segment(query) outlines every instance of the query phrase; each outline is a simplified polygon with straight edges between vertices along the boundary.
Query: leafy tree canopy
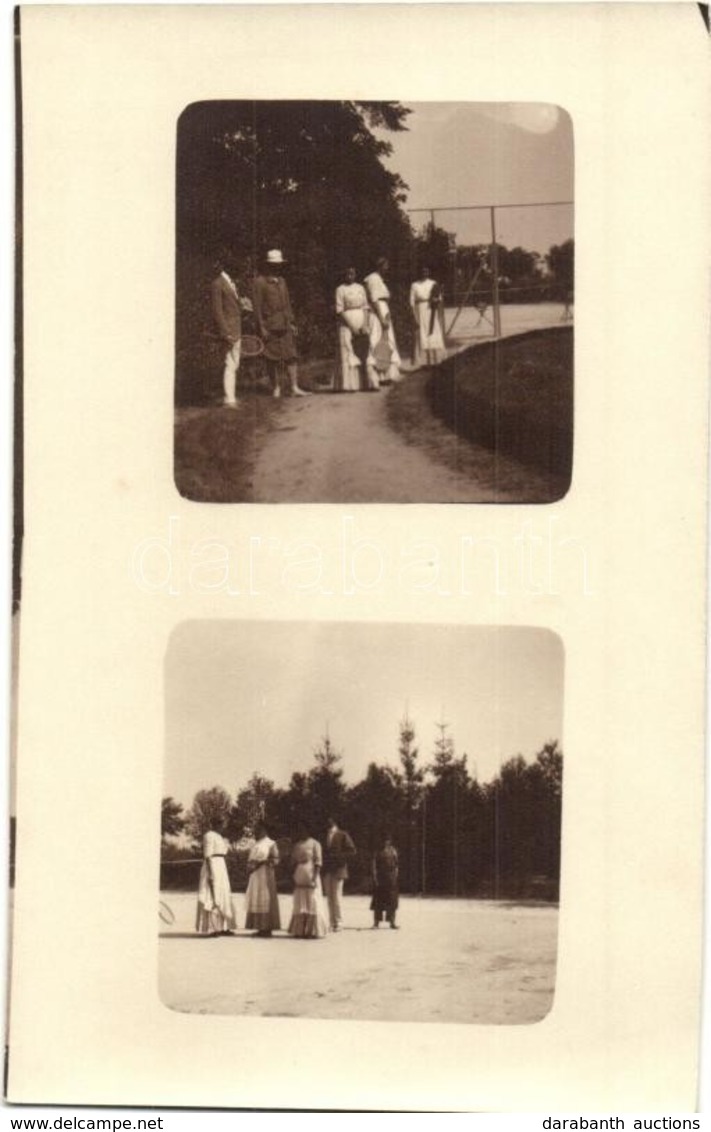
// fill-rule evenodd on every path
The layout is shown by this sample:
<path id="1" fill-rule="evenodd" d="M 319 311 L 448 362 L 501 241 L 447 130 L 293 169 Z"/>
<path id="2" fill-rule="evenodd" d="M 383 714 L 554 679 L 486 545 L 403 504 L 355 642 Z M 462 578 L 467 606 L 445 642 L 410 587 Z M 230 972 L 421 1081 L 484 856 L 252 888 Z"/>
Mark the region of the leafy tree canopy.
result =
<path id="1" fill-rule="evenodd" d="M 222 788 L 217 785 L 209 789 L 197 791 L 190 810 L 187 815 L 186 828 L 195 841 L 200 841 L 206 832 L 213 830 L 217 832 L 228 829 L 232 806 L 229 794 Z"/>
<path id="2" fill-rule="evenodd" d="M 253 834 L 257 821 L 266 821 L 269 816 L 270 805 L 275 794 L 275 787 L 273 782 L 255 771 L 245 787 L 237 793 L 235 804 L 231 811 L 230 818 L 230 832 L 235 840 L 248 833 Z"/>
<path id="3" fill-rule="evenodd" d="M 185 818 L 183 814 L 183 808 L 182 804 L 177 802 L 171 797 L 166 797 L 162 799 L 161 812 L 161 837 L 172 836 L 176 836 L 181 833 L 185 826 Z"/>

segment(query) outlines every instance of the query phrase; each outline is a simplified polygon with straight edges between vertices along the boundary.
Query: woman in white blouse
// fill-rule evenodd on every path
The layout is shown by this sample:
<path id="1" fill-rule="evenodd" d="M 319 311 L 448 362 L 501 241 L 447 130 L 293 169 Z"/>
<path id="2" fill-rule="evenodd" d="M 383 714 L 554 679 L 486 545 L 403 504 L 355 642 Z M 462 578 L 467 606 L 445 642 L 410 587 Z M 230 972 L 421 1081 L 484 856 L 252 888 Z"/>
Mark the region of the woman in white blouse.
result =
<path id="1" fill-rule="evenodd" d="M 237 925 L 229 879 L 225 859 L 229 846 L 221 833 L 214 830 L 208 830 L 203 837 L 203 862 L 199 880 L 196 921 L 196 932 L 208 936 L 231 935 Z"/>
<path id="2" fill-rule="evenodd" d="M 308 824 L 300 820 L 298 825 L 296 839 L 293 849 L 291 861 L 293 870 L 293 910 L 288 930 L 291 935 L 298 938 L 319 939 L 327 935 L 328 927 L 322 902 L 320 877 L 323 859 L 320 843 L 311 837 Z"/>
<path id="3" fill-rule="evenodd" d="M 390 293 L 384 278 L 388 270 L 388 260 L 380 257 L 376 264 L 376 270 L 367 276 L 364 281 L 372 313 L 370 332 L 370 353 L 373 359 L 368 362 L 368 373 L 371 381 L 378 385 L 382 382 L 397 382 L 400 377 L 399 369 L 401 362 L 397 347 L 390 310 Z"/>
<path id="4" fill-rule="evenodd" d="M 344 282 L 336 289 L 335 300 L 335 307 L 338 324 L 338 365 L 334 385 L 334 392 L 354 392 L 360 390 L 362 365 L 368 359 L 363 355 L 369 353 L 369 323 L 368 300 L 364 287 L 356 281 L 356 268 L 350 267 L 345 271 Z M 355 351 L 360 348 L 360 356 Z"/>
<path id="5" fill-rule="evenodd" d="M 440 287 L 430 276 L 429 267 L 423 266 L 418 280 L 413 282 L 410 293 L 410 303 L 415 324 L 415 331 L 413 355 L 413 363 L 416 368 L 439 364 L 445 357 L 445 346 L 443 334 L 443 306 Z"/>
<path id="6" fill-rule="evenodd" d="M 247 864 L 249 877 L 246 895 L 246 929 L 256 931 L 257 936 L 270 937 L 273 930 L 278 930 L 281 926 L 275 871 L 279 856 L 276 844 L 269 836 L 265 824 L 260 820 L 255 827 L 255 842 L 250 851 Z"/>

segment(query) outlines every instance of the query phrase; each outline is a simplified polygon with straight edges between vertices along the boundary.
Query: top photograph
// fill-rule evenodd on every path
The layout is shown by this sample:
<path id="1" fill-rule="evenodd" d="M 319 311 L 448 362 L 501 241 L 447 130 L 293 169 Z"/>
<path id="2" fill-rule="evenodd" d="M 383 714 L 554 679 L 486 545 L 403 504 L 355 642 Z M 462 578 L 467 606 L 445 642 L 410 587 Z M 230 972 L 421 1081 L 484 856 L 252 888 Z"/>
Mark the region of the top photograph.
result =
<path id="1" fill-rule="evenodd" d="M 191 501 L 215 503 L 552 503 L 570 489 L 574 462 L 573 389 L 575 271 L 573 123 L 564 108 L 544 103 L 301 101 L 204 101 L 186 106 L 177 123 L 174 477 L 178 493 Z"/>

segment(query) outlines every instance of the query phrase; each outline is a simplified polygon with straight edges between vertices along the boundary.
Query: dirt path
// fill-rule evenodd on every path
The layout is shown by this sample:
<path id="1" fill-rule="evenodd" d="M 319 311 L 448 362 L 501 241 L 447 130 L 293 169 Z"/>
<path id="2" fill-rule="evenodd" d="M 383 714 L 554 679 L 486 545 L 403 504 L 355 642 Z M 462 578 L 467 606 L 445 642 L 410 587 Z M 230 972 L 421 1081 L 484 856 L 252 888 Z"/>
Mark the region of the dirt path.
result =
<path id="1" fill-rule="evenodd" d="M 329 503 L 498 503 L 549 502 L 560 497 L 568 486 L 553 482 L 550 474 L 492 449 L 459 438 L 444 422 L 433 416 L 421 384 L 428 371 L 404 371 L 400 385 L 377 393 L 333 394 L 318 383 L 331 377 L 332 362 L 323 359 L 302 364 L 302 381 L 316 390 L 311 396 L 274 402 L 259 383 L 243 383 L 241 412 L 226 413 L 220 404 L 179 407 L 176 412 L 175 473 L 177 488 L 186 498 L 202 502 Z M 548 311 L 505 308 L 503 337 L 549 324 L 544 319 L 560 321 L 559 308 Z M 477 328 L 469 325 L 476 313 L 464 310 L 457 324 L 460 337 L 453 341 L 451 353 L 491 339 L 489 335 L 477 338 Z"/>
<path id="2" fill-rule="evenodd" d="M 492 501 L 491 489 L 479 486 L 468 477 L 432 461 L 420 449 L 406 445 L 388 426 L 386 415 L 387 390 L 378 393 L 320 394 L 285 401 L 279 424 L 269 437 L 258 458 L 253 480 L 254 502 L 402 502 L 447 503 Z"/>

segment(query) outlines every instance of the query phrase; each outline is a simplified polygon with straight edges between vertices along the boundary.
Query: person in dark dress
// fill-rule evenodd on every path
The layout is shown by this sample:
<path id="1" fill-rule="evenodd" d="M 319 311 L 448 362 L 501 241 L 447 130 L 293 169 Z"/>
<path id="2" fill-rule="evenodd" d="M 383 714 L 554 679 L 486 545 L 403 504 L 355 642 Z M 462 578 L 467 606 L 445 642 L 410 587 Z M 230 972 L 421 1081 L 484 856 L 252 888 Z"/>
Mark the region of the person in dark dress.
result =
<path id="1" fill-rule="evenodd" d="M 398 854 L 388 833 L 384 839 L 383 847 L 373 857 L 373 894 L 371 906 L 374 916 L 373 928 L 378 929 L 381 920 L 385 918 L 392 929 L 397 929 L 396 914 L 399 902 L 399 865 Z"/>

